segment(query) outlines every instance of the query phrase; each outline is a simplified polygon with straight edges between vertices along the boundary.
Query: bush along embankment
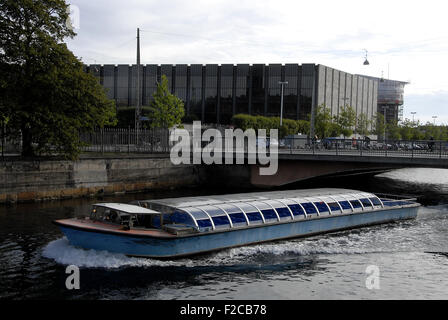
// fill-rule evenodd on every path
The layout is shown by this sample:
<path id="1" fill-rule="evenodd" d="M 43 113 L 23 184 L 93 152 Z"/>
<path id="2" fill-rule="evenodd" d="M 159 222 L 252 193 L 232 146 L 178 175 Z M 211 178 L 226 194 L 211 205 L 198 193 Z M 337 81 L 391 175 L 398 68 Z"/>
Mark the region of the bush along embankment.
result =
<path id="1" fill-rule="evenodd" d="M 261 129 L 267 129 L 267 135 L 269 135 L 270 129 L 278 129 L 280 139 L 286 136 L 300 133 L 304 134 L 308 134 L 310 125 L 309 121 L 303 120 L 282 119 L 282 126 L 280 126 L 280 117 L 275 117 L 255 116 L 244 114 L 237 114 L 232 117 L 232 124 L 236 127 L 241 129 L 244 131 L 247 129 L 252 129 L 256 130 Z"/>

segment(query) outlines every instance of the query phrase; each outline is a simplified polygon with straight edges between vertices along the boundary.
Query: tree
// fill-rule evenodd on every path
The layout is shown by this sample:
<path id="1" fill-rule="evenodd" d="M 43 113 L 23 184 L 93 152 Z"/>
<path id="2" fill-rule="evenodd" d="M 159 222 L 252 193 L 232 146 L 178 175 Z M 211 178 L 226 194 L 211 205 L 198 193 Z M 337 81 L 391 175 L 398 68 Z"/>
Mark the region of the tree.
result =
<path id="1" fill-rule="evenodd" d="M 150 115 L 152 122 L 151 126 L 154 127 L 169 128 L 175 125 L 180 124 L 185 113 L 184 108 L 184 103 L 179 98 L 172 94 L 170 92 L 168 88 L 168 80 L 166 76 L 162 75 L 161 81 L 162 82 L 158 83 L 156 92 L 153 95 L 154 100 L 151 103 L 151 108 L 152 110 Z"/>
<path id="2" fill-rule="evenodd" d="M 397 123 L 397 121 L 393 120 L 392 120 L 387 123 L 386 127 L 388 138 L 393 140 L 397 140 L 401 139 L 401 134 L 400 129 Z"/>
<path id="3" fill-rule="evenodd" d="M 380 136 L 384 138 L 385 129 L 384 116 L 384 115 L 378 112 L 374 118 L 373 120 L 374 128 L 373 133 L 378 136 L 378 140 Z"/>
<path id="4" fill-rule="evenodd" d="M 414 125 L 416 124 L 412 122 L 408 119 L 406 119 L 404 120 L 399 128 L 400 134 L 402 139 L 407 140 L 411 140 L 413 135 L 413 131 L 415 130 Z"/>
<path id="5" fill-rule="evenodd" d="M 353 134 L 353 127 L 355 126 L 356 122 L 356 113 L 352 106 L 346 105 L 345 106 L 341 106 L 340 109 L 339 116 L 335 117 L 335 122 L 340 125 L 341 130 L 342 135 L 343 133 L 344 138 Z"/>
<path id="6" fill-rule="evenodd" d="M 369 120 L 367 115 L 363 113 L 361 113 L 357 119 L 356 132 L 357 133 L 361 135 L 366 136 L 370 133 L 368 129 L 371 123 L 371 120 Z"/>
<path id="7" fill-rule="evenodd" d="M 317 107 L 317 109 L 315 121 L 315 131 L 318 137 L 323 138 L 330 136 L 330 134 L 335 135 L 341 129 L 332 123 L 331 110 L 328 108 L 323 104 Z"/>
<path id="8" fill-rule="evenodd" d="M 0 108 L 9 118 L 9 125 L 20 129 L 22 141 L 22 156 L 31 156 L 55 152 L 74 159 L 79 155 L 81 143 L 79 137 L 79 130 L 90 130 L 97 126 L 102 126 L 115 123 L 115 109 L 114 102 L 106 97 L 104 89 L 92 75 L 84 72 L 82 64 L 65 45 L 64 38 L 76 36 L 69 23 L 68 6 L 63 0 L 3 0 L 0 4 L 0 55 L 1 80 L 0 85 L 1 94 Z"/>

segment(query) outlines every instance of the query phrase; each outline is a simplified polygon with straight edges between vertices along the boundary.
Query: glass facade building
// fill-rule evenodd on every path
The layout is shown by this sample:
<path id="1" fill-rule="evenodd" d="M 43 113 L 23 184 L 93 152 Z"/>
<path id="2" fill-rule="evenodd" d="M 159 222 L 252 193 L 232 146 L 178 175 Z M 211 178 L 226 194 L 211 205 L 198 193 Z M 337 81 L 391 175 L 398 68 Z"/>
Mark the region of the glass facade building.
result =
<path id="1" fill-rule="evenodd" d="M 331 110 L 332 115 L 337 115 L 340 107 L 346 104 L 351 105 L 358 114 L 365 113 L 370 118 L 376 113 L 378 100 L 378 79 L 346 73 L 323 65 L 309 64 L 251 64 L 214 64 L 142 65 L 140 72 L 140 93 L 143 106 L 150 104 L 158 82 L 163 74 L 168 77 L 170 91 L 184 101 L 186 114 L 198 119 L 205 123 L 229 124 L 233 115 L 241 113 L 254 115 L 279 116 L 281 107 L 281 90 L 279 81 L 287 81 L 284 91 L 283 117 L 293 119 L 309 119 L 312 110 L 323 103 Z M 135 65 L 92 65 L 87 67 L 99 80 L 106 90 L 108 97 L 116 101 L 117 106 L 136 106 L 136 83 L 137 69 Z"/>
<path id="2" fill-rule="evenodd" d="M 408 82 L 372 77 L 365 76 L 365 77 L 378 83 L 378 87 L 377 112 L 383 114 L 386 118 L 386 122 L 393 121 L 398 122 L 403 120 L 404 87 L 408 84 Z"/>

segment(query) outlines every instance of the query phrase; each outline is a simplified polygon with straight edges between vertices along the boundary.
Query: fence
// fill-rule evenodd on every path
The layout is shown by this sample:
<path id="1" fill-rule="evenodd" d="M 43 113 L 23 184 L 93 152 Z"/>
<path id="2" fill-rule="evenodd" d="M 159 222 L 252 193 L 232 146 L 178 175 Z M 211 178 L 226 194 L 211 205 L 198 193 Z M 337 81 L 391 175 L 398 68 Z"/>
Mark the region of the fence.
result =
<path id="1" fill-rule="evenodd" d="M 319 140 L 300 137 L 289 137 L 277 140 L 257 137 L 254 145 L 249 150 L 247 140 L 241 148 L 236 147 L 236 141 L 232 142 L 233 148 L 229 150 L 224 149 L 227 144 L 223 135 L 222 152 L 241 152 L 246 153 L 250 150 L 258 149 L 261 145 L 266 146 L 268 150 L 275 144 L 278 148 L 278 154 L 304 154 L 341 156 L 346 155 L 395 157 L 448 158 L 448 141 L 424 140 L 415 141 L 401 140 L 380 140 L 358 139 L 326 138 Z M 85 152 L 110 153 L 169 153 L 172 145 L 169 141 L 169 129 L 156 128 L 136 130 L 129 128 L 125 129 L 119 128 L 106 128 L 80 134 L 80 139 L 85 145 L 80 151 Z M 3 136 L 1 140 L 2 155 L 20 154 L 21 146 L 20 139 L 13 140 Z M 207 150 L 208 141 L 201 141 L 200 148 Z"/>
<path id="2" fill-rule="evenodd" d="M 318 155 L 351 155 L 368 156 L 403 157 L 438 158 L 444 158 L 448 157 L 448 141 L 432 140 L 387 140 L 355 139 L 326 138 L 319 140 L 313 140 L 305 138 L 286 138 L 273 142 L 278 144 L 279 153 L 288 153 L 293 154 L 306 153 L 310 153 Z M 267 144 L 273 143 L 268 139 Z"/>
<path id="3" fill-rule="evenodd" d="M 94 132 L 80 134 L 80 140 L 88 146 L 82 148 L 82 152 L 93 152 L 138 153 L 167 153 L 170 151 L 169 136 L 169 130 L 160 128 L 144 129 L 139 130 L 128 128 L 129 129 L 113 128 L 96 129 Z"/>

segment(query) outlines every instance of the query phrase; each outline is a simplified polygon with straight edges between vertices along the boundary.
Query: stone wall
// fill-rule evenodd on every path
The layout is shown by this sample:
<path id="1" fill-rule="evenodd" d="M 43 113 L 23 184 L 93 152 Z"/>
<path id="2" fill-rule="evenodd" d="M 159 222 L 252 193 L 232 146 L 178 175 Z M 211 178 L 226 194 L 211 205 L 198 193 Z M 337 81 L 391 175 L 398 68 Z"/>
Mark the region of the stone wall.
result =
<path id="1" fill-rule="evenodd" d="M 35 201 L 53 199 L 61 199 L 85 196 L 110 195 L 131 192 L 137 192 L 176 187 L 186 187 L 200 184 L 199 168 L 193 165 L 173 165 L 169 158 L 141 158 L 134 158 L 81 159 L 77 161 L 59 161 L 53 160 L 31 161 L 6 161 L 0 162 L 0 203 L 11 202 Z"/>

